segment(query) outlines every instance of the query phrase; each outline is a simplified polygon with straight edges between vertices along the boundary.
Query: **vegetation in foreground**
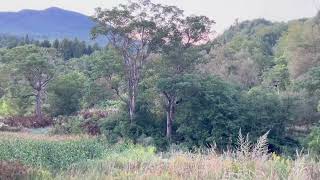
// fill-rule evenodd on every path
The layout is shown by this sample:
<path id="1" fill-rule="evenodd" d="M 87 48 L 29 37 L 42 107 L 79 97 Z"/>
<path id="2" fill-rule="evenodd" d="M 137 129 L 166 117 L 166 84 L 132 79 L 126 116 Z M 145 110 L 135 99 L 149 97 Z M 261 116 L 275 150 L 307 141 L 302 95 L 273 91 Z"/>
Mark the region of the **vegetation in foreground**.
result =
<path id="1" fill-rule="evenodd" d="M 75 40 L 37 41 L 27 37 L 19 38 L 0 36 L 0 122 L 6 124 L 1 129 L 17 131 L 27 128 L 38 128 L 53 126 L 55 134 L 79 134 L 104 135 L 112 143 L 124 140 L 155 146 L 164 151 L 172 144 L 188 149 L 208 147 L 215 143 L 220 152 L 236 145 L 237 132 L 241 129 L 245 134 L 249 133 L 254 140 L 269 130 L 270 150 L 279 154 L 294 155 L 296 149 L 317 147 L 317 130 L 320 114 L 319 94 L 320 83 L 319 38 L 320 31 L 319 24 L 320 14 L 312 18 L 280 23 L 260 19 L 236 23 L 215 39 L 211 39 L 214 21 L 208 17 L 199 15 L 188 16 L 178 7 L 156 4 L 148 0 L 137 0 L 109 9 L 98 8 L 93 18 L 96 26 L 92 30 L 92 37 L 108 39 L 108 44 L 100 47 Z M 312 138 L 307 137 L 312 133 Z"/>
<path id="2" fill-rule="evenodd" d="M 90 180 L 105 179 L 317 179 L 320 175 L 320 163 L 310 156 L 297 154 L 295 159 L 281 157 L 275 154 L 268 153 L 267 134 L 259 138 L 257 143 L 251 144 L 248 139 L 240 134 L 238 138 L 238 147 L 233 151 L 229 151 L 222 153 L 217 153 L 214 149 L 193 151 L 195 152 L 180 151 L 172 147 L 171 150 L 165 153 L 157 153 L 155 148 L 151 146 L 146 147 L 129 143 L 123 143 L 115 145 L 107 145 L 102 140 L 77 137 L 61 137 L 58 141 L 54 141 L 52 137 L 45 135 L 34 135 L 30 136 L 26 134 L 24 139 L 6 138 L 7 135 L 18 136 L 14 133 L 5 133 L 0 142 L 1 155 L 0 158 L 0 179 L 76 179 Z M 60 138 L 56 135 L 54 138 Z"/>

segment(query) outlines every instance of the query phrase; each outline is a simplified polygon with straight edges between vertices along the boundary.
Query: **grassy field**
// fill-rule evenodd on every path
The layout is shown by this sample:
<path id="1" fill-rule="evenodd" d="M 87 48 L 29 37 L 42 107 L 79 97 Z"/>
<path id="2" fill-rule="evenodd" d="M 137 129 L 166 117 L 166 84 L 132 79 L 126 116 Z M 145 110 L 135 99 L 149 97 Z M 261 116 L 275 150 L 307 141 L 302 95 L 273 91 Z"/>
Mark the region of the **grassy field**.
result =
<path id="1" fill-rule="evenodd" d="M 88 139 L 91 137 L 83 135 L 82 136 L 72 135 L 52 135 L 34 134 L 26 132 L 1 132 L 0 130 L 0 139 L 3 140 L 10 140 L 15 139 L 15 140 L 19 139 L 22 140 L 26 140 L 45 141 L 50 141 L 48 142 L 57 141 L 75 141 L 84 139 Z"/>
<path id="2" fill-rule="evenodd" d="M 318 179 L 320 176 L 320 163 L 307 156 L 299 156 L 294 160 L 281 157 L 274 154 L 270 154 L 266 153 L 266 137 L 262 137 L 258 143 L 254 145 L 250 144 L 243 138 L 239 141 L 240 145 L 238 149 L 233 152 L 217 153 L 213 150 L 204 151 L 196 153 L 173 151 L 165 153 L 156 153 L 155 147 L 145 147 L 137 145 L 128 144 L 106 145 L 103 140 L 95 137 L 65 136 L 33 135 L 26 133 L 0 133 L 0 179 L 10 179 L 14 178 L 27 179 L 58 179 L 62 180 L 69 179 L 79 180 L 130 179 L 293 179 Z"/>

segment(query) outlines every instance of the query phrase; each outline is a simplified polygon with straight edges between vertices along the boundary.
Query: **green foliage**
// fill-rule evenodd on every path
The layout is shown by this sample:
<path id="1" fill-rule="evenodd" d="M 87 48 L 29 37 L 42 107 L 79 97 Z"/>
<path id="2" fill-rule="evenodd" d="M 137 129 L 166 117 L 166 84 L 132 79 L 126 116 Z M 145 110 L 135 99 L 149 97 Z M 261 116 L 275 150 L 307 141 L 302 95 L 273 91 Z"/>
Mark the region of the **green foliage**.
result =
<path id="1" fill-rule="evenodd" d="M 210 53 L 210 56 L 212 60 L 209 64 L 203 67 L 206 71 L 219 76 L 247 89 L 261 84 L 264 73 L 274 66 L 274 57 L 275 53 L 274 50 L 277 45 L 278 40 L 280 39 L 287 28 L 285 24 L 279 23 L 272 23 L 263 19 L 258 19 L 251 21 L 246 21 L 239 23 L 237 23 L 228 30 L 222 35 L 217 38 L 213 43 L 213 47 Z"/>
<path id="2" fill-rule="evenodd" d="M 313 67 L 318 66 L 320 62 L 318 58 L 319 54 L 319 45 L 318 47 L 320 30 L 314 19 L 309 19 L 305 21 L 298 21 L 300 20 L 290 22 L 288 26 L 289 26 L 288 31 L 281 38 L 278 44 L 278 55 L 286 58 L 288 64 L 288 68 L 290 75 L 290 79 L 294 80 L 305 74 L 307 72 Z"/>
<path id="3" fill-rule="evenodd" d="M 188 147 L 199 146 L 209 146 L 215 144 L 222 148 L 226 147 L 233 135 L 237 134 L 241 124 L 238 119 L 239 118 L 239 108 L 237 104 L 236 89 L 217 78 L 213 77 L 202 77 L 189 75 L 184 78 L 190 79 L 182 85 L 183 94 L 181 107 L 178 107 L 177 122 L 176 126 L 177 130 L 177 141 Z M 239 122 L 238 126 L 235 125 Z"/>
<path id="4" fill-rule="evenodd" d="M 299 147 L 299 143 L 290 136 L 288 136 L 288 132 L 283 129 L 291 122 L 293 101 L 289 101 L 287 98 L 283 99 L 274 92 L 257 88 L 251 90 L 247 93 L 243 93 L 229 84 L 225 83 L 219 79 L 211 77 L 186 76 L 190 79 L 178 82 L 185 82 L 180 95 L 182 99 L 181 104 L 177 109 L 177 122 L 174 126 L 177 131 L 175 138 L 178 143 L 182 143 L 185 147 L 204 146 L 208 146 L 215 144 L 220 148 L 225 148 L 228 146 L 234 146 L 236 142 L 236 135 L 240 128 L 244 133 L 249 133 L 253 139 L 258 138 L 261 134 L 270 130 L 270 140 L 271 144 L 270 148 L 274 151 L 281 152 L 287 151 L 286 147 L 290 147 L 291 153 L 294 149 Z"/>
<path id="5" fill-rule="evenodd" d="M 130 125 L 130 123 L 128 120 L 128 116 L 125 111 L 120 111 L 122 112 L 112 115 L 104 120 L 102 120 L 101 129 L 102 129 L 102 133 L 106 136 L 108 141 L 111 143 L 115 143 L 122 140 L 128 140 L 132 139 L 133 140 L 137 138 L 141 133 L 141 129 L 136 129 L 140 127 L 138 127 L 134 125 Z"/>
<path id="6" fill-rule="evenodd" d="M 70 115 L 80 110 L 81 108 L 81 102 L 85 92 L 84 93 L 85 88 L 86 78 L 82 73 L 78 72 L 73 72 L 57 77 L 52 84 L 51 84 L 49 89 L 50 93 L 49 104 L 50 102 L 50 112 L 51 112 L 53 116 L 64 115 Z"/>
<path id="7" fill-rule="evenodd" d="M 6 47 L 11 48 L 18 46 L 22 40 L 24 39 L 13 36 L 9 35 L 2 35 L 4 34 L 0 35 L 0 48 Z"/>
<path id="8" fill-rule="evenodd" d="M 90 45 L 87 45 L 86 42 L 82 41 L 80 41 L 77 39 L 72 40 L 66 39 L 64 39 L 60 41 L 59 40 L 55 40 L 52 44 L 53 47 L 59 51 L 59 53 L 61 53 L 64 60 L 69 60 L 73 58 L 79 58 L 84 55 L 89 55 L 95 51 L 101 50 L 100 49 L 100 48 L 96 43 L 94 46 Z"/>
<path id="9" fill-rule="evenodd" d="M 11 49 L 19 46 L 30 45 L 34 45 L 39 47 L 48 48 L 55 48 L 62 56 L 64 60 L 68 60 L 72 58 L 78 58 L 84 55 L 89 55 L 95 51 L 97 51 L 101 49 L 98 44 L 91 45 L 87 43 L 84 41 L 80 41 L 76 38 L 72 40 L 71 39 L 67 39 L 59 40 L 57 39 L 52 42 L 48 40 L 38 41 L 40 40 L 30 39 L 28 35 L 24 37 L 13 36 L 11 35 L 1 34 L 0 37 L 0 48 L 7 48 Z"/>
<path id="10" fill-rule="evenodd" d="M 304 114 L 303 118 L 308 119 L 310 123 L 318 122 L 319 120 L 319 111 L 318 111 L 320 96 L 320 69 L 319 67 L 315 67 L 313 68 L 312 68 L 296 81 L 296 86 L 302 97 L 300 101 L 300 105 L 301 105 L 304 111 L 299 114 Z"/>
<path id="11" fill-rule="evenodd" d="M 54 75 L 55 71 L 59 64 L 59 58 L 56 51 L 53 49 L 47 48 L 43 48 L 32 45 L 27 45 L 25 46 L 15 47 L 15 48 L 6 50 L 1 56 L 1 62 L 3 63 L 3 67 L 1 69 L 1 73 L 5 74 L 2 81 L 5 85 L 4 92 L 6 93 L 6 97 L 11 101 L 19 115 L 26 115 L 27 113 L 31 113 L 30 106 L 33 100 L 36 105 L 36 113 L 39 118 L 41 115 L 42 107 L 42 103 L 47 86 L 52 79 Z"/>
<path id="12" fill-rule="evenodd" d="M 36 167 L 42 168 L 46 168 L 50 170 L 56 170 L 67 169 L 71 165 L 78 162 L 97 158 L 102 157 L 105 152 L 106 146 L 101 142 L 95 139 L 84 139 L 76 141 L 65 141 L 61 142 L 55 141 L 21 140 L 17 139 L 2 139 L 0 142 L 0 160 L 11 161 L 19 161 L 26 165 L 30 165 Z"/>
<path id="13" fill-rule="evenodd" d="M 5 117 L 15 114 L 15 110 L 7 99 L 1 98 L 0 101 L 0 117 Z"/>
<path id="14" fill-rule="evenodd" d="M 111 96 L 117 92 L 122 93 L 123 89 L 123 65 L 121 59 L 114 49 L 110 47 L 110 48 L 95 52 L 89 56 L 84 56 L 79 59 L 74 59 L 70 60 L 68 64 L 69 70 L 77 71 L 81 72 L 86 76 L 87 80 L 84 91 L 84 103 L 86 107 L 93 107 L 97 105 L 100 105 L 106 101 Z"/>
<path id="15" fill-rule="evenodd" d="M 320 95 L 320 65 L 319 67 L 315 67 L 310 69 L 306 74 L 306 76 L 302 81 L 300 84 L 302 87 L 303 88 L 307 90 L 310 95 Z"/>
<path id="16" fill-rule="evenodd" d="M 290 160 L 276 155 L 277 154 L 272 154 L 272 161 L 273 159 L 272 165 L 276 171 L 280 179 L 288 179 L 290 172 L 291 161 Z"/>
<path id="17" fill-rule="evenodd" d="M 271 150 L 284 153 L 286 146 L 291 148 L 292 151 L 288 153 L 294 153 L 295 149 L 299 147 L 299 143 L 291 138 L 285 128 L 291 123 L 292 114 L 290 110 L 291 110 L 292 102 L 288 101 L 286 103 L 274 91 L 261 88 L 254 88 L 249 91 L 244 97 L 244 103 L 245 101 L 243 112 L 244 121 L 242 130 L 246 133 L 250 133 L 254 137 L 258 137 L 261 132 L 266 132 L 270 130 L 269 136 L 268 136 L 271 147 Z"/>
<path id="18" fill-rule="evenodd" d="M 55 119 L 54 126 L 52 130 L 49 132 L 52 134 L 61 134 L 59 135 L 68 134 L 80 134 L 85 133 L 85 131 L 83 127 L 83 125 L 85 121 L 81 116 L 60 116 L 56 118 Z"/>
<path id="19" fill-rule="evenodd" d="M 311 132 L 306 139 L 305 143 L 306 143 L 307 146 L 311 151 L 314 155 L 319 156 L 320 154 L 320 129 L 319 127 L 315 127 Z"/>
<path id="20" fill-rule="evenodd" d="M 240 129 L 244 132 L 249 134 L 254 139 L 258 138 L 260 135 L 270 130 L 270 134 L 271 150 L 278 152 L 283 152 L 287 151 L 286 146 L 291 147 L 289 150 L 293 150 L 299 146 L 298 142 L 292 139 L 284 129 L 289 124 L 292 117 L 291 107 L 292 105 L 290 101 L 286 102 L 273 91 L 256 88 L 251 90 L 247 93 L 240 90 L 216 77 L 207 77 L 203 75 L 186 74 L 175 80 L 174 83 L 162 80 L 159 81 L 159 85 L 163 84 L 166 90 L 173 89 L 180 100 L 176 110 L 175 121 L 173 124 L 173 133 L 172 142 L 176 143 L 188 148 L 199 147 L 207 147 L 216 144 L 219 148 L 223 149 L 236 144 L 237 134 Z M 103 132 L 110 140 L 115 142 L 121 139 L 130 139 L 136 142 L 143 142 L 146 137 L 152 137 L 149 143 L 155 145 L 160 149 L 166 149 L 168 142 L 164 136 L 165 128 L 165 110 L 157 112 L 164 107 L 158 106 L 159 100 L 147 89 L 145 89 L 137 104 L 137 122 L 131 125 L 127 120 L 127 114 L 119 114 L 109 117 L 102 125 Z"/>
<path id="21" fill-rule="evenodd" d="M 74 165 L 70 168 L 73 172 L 77 169 L 81 171 L 82 170 L 90 171 L 91 169 L 92 168 L 97 167 L 102 164 L 100 171 L 104 171 L 103 167 L 105 162 L 107 162 L 111 164 L 116 164 L 119 168 L 124 167 L 133 162 L 136 163 L 140 164 L 147 163 L 152 160 L 156 158 L 155 153 L 156 149 L 153 146 L 145 147 L 138 145 L 134 145 L 130 143 L 125 143 L 127 144 L 120 144 L 112 146 L 108 148 L 107 152 L 103 157 L 101 161 L 93 160 L 88 161 L 79 163 Z"/>
<path id="22" fill-rule="evenodd" d="M 263 85 L 265 85 L 268 87 L 274 87 L 276 90 L 281 91 L 279 90 L 284 91 L 288 88 L 290 87 L 290 77 L 286 59 L 284 58 L 286 57 L 279 57 L 274 60 L 276 65 L 272 67 L 269 71 L 265 72 L 264 76 L 264 80 Z"/>

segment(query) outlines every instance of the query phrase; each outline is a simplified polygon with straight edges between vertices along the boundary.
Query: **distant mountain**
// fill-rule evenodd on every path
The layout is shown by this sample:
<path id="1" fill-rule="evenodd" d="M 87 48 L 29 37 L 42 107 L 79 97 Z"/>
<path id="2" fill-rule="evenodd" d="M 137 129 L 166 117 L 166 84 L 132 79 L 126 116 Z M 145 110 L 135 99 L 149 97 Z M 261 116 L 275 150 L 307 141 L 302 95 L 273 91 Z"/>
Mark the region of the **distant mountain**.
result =
<path id="1" fill-rule="evenodd" d="M 60 39 L 65 38 L 76 38 L 87 41 L 90 41 L 90 29 L 94 26 L 94 22 L 87 16 L 79 13 L 66 10 L 54 7 L 43 10 L 22 10 L 18 12 L 0 12 L 0 33 L 7 34 L 22 36 L 28 35 L 33 38 L 40 39 L 47 39 L 51 40 L 56 38 Z"/>

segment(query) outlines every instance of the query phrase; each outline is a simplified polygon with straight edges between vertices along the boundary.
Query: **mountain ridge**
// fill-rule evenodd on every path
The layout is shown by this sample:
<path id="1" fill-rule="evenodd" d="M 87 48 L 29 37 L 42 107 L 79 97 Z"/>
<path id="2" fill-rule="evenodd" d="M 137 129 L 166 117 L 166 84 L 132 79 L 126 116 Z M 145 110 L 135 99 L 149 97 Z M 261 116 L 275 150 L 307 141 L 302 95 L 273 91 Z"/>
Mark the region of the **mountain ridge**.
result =
<path id="1" fill-rule="evenodd" d="M 67 10 L 57 7 L 50 7 L 43 10 L 24 9 L 17 12 L 0 12 L 0 33 L 21 36 L 28 35 L 31 37 L 38 39 L 47 39 L 51 40 L 55 39 L 72 38 L 77 38 L 81 40 L 87 41 L 91 41 L 90 34 L 91 29 L 94 25 L 94 22 L 87 16 L 78 12 Z"/>

